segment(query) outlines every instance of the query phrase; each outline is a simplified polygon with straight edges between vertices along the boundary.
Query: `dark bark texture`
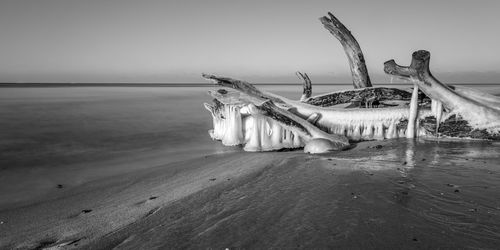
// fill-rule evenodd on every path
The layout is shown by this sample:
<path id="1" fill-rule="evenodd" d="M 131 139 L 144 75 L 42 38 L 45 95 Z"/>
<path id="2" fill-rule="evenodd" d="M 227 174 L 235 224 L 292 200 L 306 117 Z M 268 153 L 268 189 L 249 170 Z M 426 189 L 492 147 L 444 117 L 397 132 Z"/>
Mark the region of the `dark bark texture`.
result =
<path id="1" fill-rule="evenodd" d="M 371 87 L 372 85 L 370 80 L 363 53 L 358 42 L 351 33 L 333 14 L 329 12 L 327 16 L 320 18 L 320 20 L 326 29 L 335 37 L 340 41 L 348 58 L 352 75 L 353 83 L 355 88 Z"/>
<path id="2" fill-rule="evenodd" d="M 430 53 L 424 50 L 420 50 L 412 53 L 412 61 L 409 67 L 398 65 L 394 60 L 390 60 L 384 63 L 384 71 L 388 74 L 420 82 L 419 86 L 421 90 L 427 93 L 429 97 L 433 98 L 431 88 L 433 87 L 438 88 L 433 91 L 454 93 L 454 87 L 442 83 L 432 75 L 429 67 L 430 61 Z M 436 135 L 436 117 L 429 117 L 420 121 L 420 126 L 422 126 L 431 134 L 438 136 L 445 136 L 459 138 L 468 138 L 481 139 L 500 140 L 500 134 L 496 133 L 490 133 L 485 129 L 476 129 L 471 127 L 468 121 L 458 115 L 454 115 L 444 121 L 440 122 L 438 131 Z M 476 103 L 477 105 L 481 105 L 480 103 Z"/>
<path id="3" fill-rule="evenodd" d="M 300 99 L 300 101 L 303 101 L 311 97 L 312 93 L 312 84 L 311 80 L 307 74 L 308 73 L 302 73 L 297 71 L 296 74 L 298 78 L 303 80 L 303 93 Z"/>
<path id="4" fill-rule="evenodd" d="M 432 116 L 426 118 L 420 121 L 420 126 L 424 127 L 427 132 L 435 136 L 444 136 L 456 138 L 468 138 L 479 139 L 496 140 L 500 140 L 500 134 L 491 134 L 486 131 L 486 129 L 473 129 L 466 120 L 463 120 L 460 116 L 453 115 L 446 119 L 445 121 L 441 122 L 438 130 L 438 134 L 435 133 L 436 129 L 436 118 Z"/>
<path id="5" fill-rule="evenodd" d="M 319 96 L 312 97 L 305 100 L 304 102 L 313 105 L 317 106 L 326 107 L 347 103 L 359 103 L 360 107 L 366 106 L 366 104 L 374 103 L 383 104 L 384 101 L 396 101 L 394 100 L 409 101 L 411 98 L 411 93 L 404 90 L 393 88 L 378 87 L 376 88 L 366 88 L 344 91 L 335 92 Z"/>

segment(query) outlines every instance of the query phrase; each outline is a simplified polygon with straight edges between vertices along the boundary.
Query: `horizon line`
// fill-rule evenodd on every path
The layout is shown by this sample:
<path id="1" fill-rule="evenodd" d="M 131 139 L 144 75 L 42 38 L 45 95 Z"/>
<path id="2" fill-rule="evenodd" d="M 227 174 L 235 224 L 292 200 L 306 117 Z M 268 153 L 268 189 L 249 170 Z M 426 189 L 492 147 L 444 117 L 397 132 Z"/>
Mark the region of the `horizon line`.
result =
<path id="1" fill-rule="evenodd" d="M 208 87 L 217 86 L 216 84 L 208 83 L 150 83 L 152 82 L 144 83 L 123 83 L 101 82 L 92 82 L 70 83 L 50 83 L 36 82 L 18 83 L 0 82 L 0 87 Z M 302 83 L 252 83 L 252 85 L 263 86 L 274 86 L 278 85 L 283 86 L 302 86 Z M 500 88 L 500 83 L 446 83 L 452 85 L 469 85 L 492 86 L 498 85 Z M 354 83 L 314 83 L 311 85 L 318 86 L 348 86 Z M 411 83 L 374 83 L 374 85 L 382 85 L 389 86 L 414 85 Z"/>

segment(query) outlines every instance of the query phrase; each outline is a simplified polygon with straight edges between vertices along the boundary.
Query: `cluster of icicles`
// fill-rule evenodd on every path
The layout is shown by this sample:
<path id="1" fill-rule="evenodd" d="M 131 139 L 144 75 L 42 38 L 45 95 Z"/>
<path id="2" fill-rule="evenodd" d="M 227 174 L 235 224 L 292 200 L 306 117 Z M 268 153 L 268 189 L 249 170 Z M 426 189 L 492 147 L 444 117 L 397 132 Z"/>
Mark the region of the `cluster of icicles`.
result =
<path id="1" fill-rule="evenodd" d="M 243 145 L 244 151 L 271 151 L 286 148 L 300 148 L 305 146 L 306 140 L 298 129 L 275 120 L 259 112 L 258 108 L 254 104 L 241 105 L 223 104 L 217 101 L 215 106 L 205 104 L 206 108 L 211 112 L 213 119 L 213 129 L 208 132 L 213 139 L 222 141 L 223 145 L 230 146 Z M 352 141 L 369 140 L 378 140 L 407 137 L 408 135 L 408 130 L 406 125 L 400 125 L 401 121 L 408 120 L 409 115 L 408 108 L 402 108 L 398 109 L 378 109 L 376 113 L 372 110 L 347 112 L 332 114 L 330 118 L 326 113 L 321 119 L 321 128 L 325 131 L 331 134 L 343 135 Z M 429 133 L 419 126 L 417 118 L 415 127 L 417 136 L 424 136 Z M 436 114 L 430 110 L 420 110 L 418 115 L 419 119 Z M 320 120 L 315 125 L 319 125 Z"/>
<path id="2" fill-rule="evenodd" d="M 379 140 L 406 137 L 407 133 L 407 126 L 398 126 L 402 121 L 408 119 L 408 108 L 401 108 L 399 109 L 378 109 L 375 111 L 372 109 L 358 110 L 350 112 L 348 110 L 338 114 L 335 114 L 330 117 L 325 114 L 321 123 L 325 128 L 328 133 L 343 135 L 353 141 L 368 140 Z M 418 128 L 417 133 L 423 136 L 426 132 L 425 129 L 421 128 L 417 125 Z M 425 116 L 429 114 L 423 109 L 420 113 L 420 116 Z"/>
<path id="3" fill-rule="evenodd" d="M 286 148 L 299 148 L 304 147 L 304 142 L 300 137 L 299 132 L 264 115 L 260 114 L 252 104 L 244 106 L 238 105 L 227 105 L 218 103 L 219 107 L 215 108 L 206 104 L 206 108 L 211 112 L 213 119 L 213 123 L 214 129 L 209 131 L 210 136 L 215 140 L 221 140 L 224 145 L 229 146 L 244 145 L 244 151 L 271 151 Z"/>

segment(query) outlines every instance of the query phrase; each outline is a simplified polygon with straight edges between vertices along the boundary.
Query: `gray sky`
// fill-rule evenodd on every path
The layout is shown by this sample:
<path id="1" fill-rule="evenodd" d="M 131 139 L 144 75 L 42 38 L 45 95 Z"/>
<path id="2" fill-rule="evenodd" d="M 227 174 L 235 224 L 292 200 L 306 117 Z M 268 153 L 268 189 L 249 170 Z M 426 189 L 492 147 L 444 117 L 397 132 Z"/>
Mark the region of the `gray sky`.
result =
<path id="1" fill-rule="evenodd" d="M 200 76 L 202 72 L 226 75 L 258 82 L 298 82 L 293 72 L 299 70 L 308 72 L 314 82 L 350 82 L 350 74 L 346 57 L 340 43 L 323 28 L 318 18 L 331 11 L 351 30 L 363 49 L 372 79 L 376 82 L 387 82 L 390 78 L 382 73 L 383 62 L 393 58 L 403 64 L 408 64 L 413 51 L 423 48 L 432 52 L 431 68 L 437 77 L 447 82 L 500 82 L 500 0 L 451 0 L 447 1 L 429 0 L 382 0 L 378 1 L 336 0 L 179 0 L 175 1 L 159 0 L 0 0 L 0 82 L 202 82 Z"/>

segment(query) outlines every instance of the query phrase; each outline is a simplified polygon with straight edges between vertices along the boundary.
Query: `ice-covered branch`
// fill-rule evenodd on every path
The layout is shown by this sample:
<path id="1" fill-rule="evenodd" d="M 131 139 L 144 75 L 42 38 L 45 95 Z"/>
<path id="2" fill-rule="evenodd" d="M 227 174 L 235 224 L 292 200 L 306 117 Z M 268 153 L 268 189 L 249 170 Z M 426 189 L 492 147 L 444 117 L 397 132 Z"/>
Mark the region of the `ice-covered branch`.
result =
<path id="1" fill-rule="evenodd" d="M 486 94 L 480 94 L 476 91 L 467 91 L 463 89 L 457 92 L 455 88 L 442 83 L 431 74 L 430 67 L 430 53 L 424 50 L 420 50 L 412 53 L 412 60 L 409 67 L 400 66 L 393 60 L 387 61 L 384 65 L 384 70 L 387 74 L 410 78 L 419 89 L 432 99 L 441 102 L 444 107 L 454 113 L 455 113 L 468 122 L 473 129 L 479 130 L 486 129 L 487 133 L 492 134 L 497 134 L 500 130 L 500 105 L 496 102 L 496 98 L 486 95 L 486 98 L 480 98 Z M 437 110 L 436 116 L 440 117 L 442 110 Z"/>

